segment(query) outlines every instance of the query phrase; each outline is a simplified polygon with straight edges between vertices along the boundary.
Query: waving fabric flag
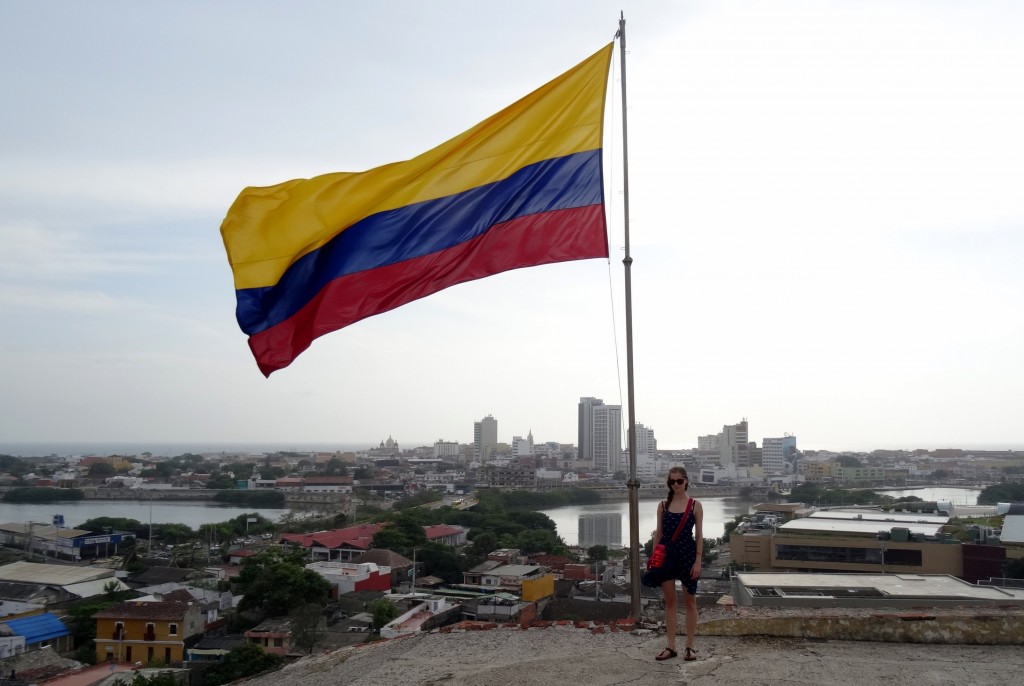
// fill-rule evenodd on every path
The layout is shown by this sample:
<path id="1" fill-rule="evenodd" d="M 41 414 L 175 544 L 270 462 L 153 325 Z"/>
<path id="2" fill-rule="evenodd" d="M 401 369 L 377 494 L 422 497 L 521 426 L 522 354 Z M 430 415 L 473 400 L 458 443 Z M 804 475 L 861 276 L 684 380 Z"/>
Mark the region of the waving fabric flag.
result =
<path id="1" fill-rule="evenodd" d="M 603 199 L 602 140 L 605 94 L 612 47 L 611 43 L 579 65 L 462 134 L 413 159 L 357 173 L 340 172 L 263 187 L 246 187 L 230 208 L 220 229 L 234 276 L 237 299 L 237 319 L 265 376 L 288 365 L 318 337 L 453 285 L 518 268 L 608 255 Z"/>

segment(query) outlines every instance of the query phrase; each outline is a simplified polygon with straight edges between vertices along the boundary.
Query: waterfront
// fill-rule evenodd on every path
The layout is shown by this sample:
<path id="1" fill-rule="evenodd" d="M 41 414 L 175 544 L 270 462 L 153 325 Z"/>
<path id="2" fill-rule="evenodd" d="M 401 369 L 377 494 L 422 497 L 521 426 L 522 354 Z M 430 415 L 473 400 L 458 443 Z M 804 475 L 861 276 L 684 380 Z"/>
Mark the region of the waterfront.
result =
<path id="1" fill-rule="evenodd" d="M 602 543 L 611 547 L 625 545 L 629 536 L 629 501 L 610 501 L 592 505 L 568 506 L 541 511 L 555 522 L 558 535 L 569 545 L 579 545 L 581 525 L 589 532 L 595 532 Z M 723 536 L 725 524 L 732 521 L 738 515 L 745 515 L 753 512 L 753 507 L 760 502 L 732 497 L 709 497 L 700 499 L 704 509 L 704 538 L 718 538 Z M 926 501 L 951 502 L 955 506 L 975 506 L 981 489 L 963 488 L 925 487 L 925 488 L 885 491 L 885 495 L 895 498 L 907 496 L 915 496 Z M 639 536 L 642 544 L 649 539 L 656 527 L 657 500 L 640 500 L 639 505 Z"/>
<path id="2" fill-rule="evenodd" d="M 115 501 L 84 500 L 80 501 L 36 504 L 0 503 L 0 523 L 23 523 L 31 521 L 50 524 L 55 514 L 64 515 L 65 527 L 74 528 L 91 519 L 102 517 L 123 517 L 136 520 L 144 524 L 149 522 L 162 524 L 177 523 L 196 529 L 202 524 L 223 522 L 247 513 L 256 513 L 276 523 L 284 515 L 291 511 L 286 508 L 263 508 L 224 506 L 208 502 L 158 501 L 152 503 L 132 500 Z"/>
<path id="3" fill-rule="evenodd" d="M 627 501 L 611 501 L 590 505 L 568 506 L 540 511 L 555 522 L 558 535 L 569 545 L 579 545 L 581 518 L 587 527 L 587 522 L 596 522 L 598 526 L 590 528 L 605 532 L 601 537 L 601 543 L 613 547 L 625 545 L 629 536 L 629 505 Z M 704 512 L 703 526 L 705 538 L 718 538 L 723 535 L 725 523 L 732 521 L 737 515 L 750 514 L 756 502 L 739 498 L 712 497 L 700 499 Z M 639 531 L 641 542 L 648 540 L 652 535 L 657 525 L 657 500 L 640 500 L 639 505 Z"/>
<path id="4" fill-rule="evenodd" d="M 55 514 L 63 514 L 66 527 L 75 527 L 88 520 L 99 517 L 126 517 L 144 523 L 180 523 L 195 529 L 203 524 L 223 522 L 247 513 L 255 512 L 275 523 L 292 510 L 285 508 L 261 508 L 224 506 L 208 502 L 157 501 L 151 502 L 130 500 L 118 501 L 88 500 L 58 503 L 26 504 L 0 503 L 0 523 L 33 522 L 50 523 Z M 608 545 L 623 545 L 628 537 L 628 501 L 611 501 L 598 504 L 555 508 L 541 511 L 554 521 L 559 535 L 570 545 L 578 544 L 581 517 L 607 532 L 619 531 L 617 543 L 610 539 Z M 730 497 L 709 497 L 701 499 L 704 509 L 704 535 L 709 539 L 723 536 L 725 524 L 737 516 L 751 513 L 756 501 Z M 928 487 L 884 492 L 894 498 L 911 495 L 930 501 L 951 502 L 955 505 L 972 506 L 976 504 L 980 489 Z M 641 500 L 639 506 L 639 530 L 642 541 L 646 541 L 656 527 L 657 500 Z"/>

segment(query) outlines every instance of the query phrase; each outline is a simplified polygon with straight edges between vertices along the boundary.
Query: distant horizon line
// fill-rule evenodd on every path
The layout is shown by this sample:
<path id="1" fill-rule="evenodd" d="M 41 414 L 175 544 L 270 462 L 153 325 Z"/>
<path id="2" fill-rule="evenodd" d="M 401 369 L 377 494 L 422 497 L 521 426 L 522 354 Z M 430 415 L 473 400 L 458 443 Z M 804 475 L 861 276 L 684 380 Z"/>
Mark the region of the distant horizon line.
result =
<path id="1" fill-rule="evenodd" d="M 74 455 L 121 454 L 137 455 L 144 453 L 165 457 L 172 457 L 187 453 L 245 452 L 250 453 L 285 452 L 326 452 L 370 450 L 380 446 L 381 440 L 368 442 L 354 441 L 307 441 L 301 442 L 249 441 L 0 441 L 0 453 L 18 457 L 65 457 Z M 946 446 L 941 447 L 905 446 L 863 449 L 843 448 L 802 448 L 801 451 L 815 451 L 868 453 L 878 450 L 922 450 L 1007 451 L 1011 452 L 1024 451 L 1024 444 L 974 443 L 970 447 Z M 396 441 L 402 450 L 433 446 L 436 441 L 425 443 Z M 659 451 L 694 451 L 696 446 L 688 448 L 659 448 Z M 459 445 L 472 445 L 465 442 Z"/>

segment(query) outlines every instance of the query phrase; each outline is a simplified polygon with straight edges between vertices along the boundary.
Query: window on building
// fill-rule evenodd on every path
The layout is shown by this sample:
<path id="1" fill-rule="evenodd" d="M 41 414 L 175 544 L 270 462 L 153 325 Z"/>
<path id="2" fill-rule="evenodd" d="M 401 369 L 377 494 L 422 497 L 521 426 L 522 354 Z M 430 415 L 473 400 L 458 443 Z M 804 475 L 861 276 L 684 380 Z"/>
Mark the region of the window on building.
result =
<path id="1" fill-rule="evenodd" d="M 283 639 L 281 638 L 275 638 L 274 637 L 273 642 L 274 647 L 283 647 Z"/>
<path id="2" fill-rule="evenodd" d="M 169 635 L 174 636 L 178 635 L 178 624 L 176 623 L 170 623 L 169 626 Z"/>
<path id="3" fill-rule="evenodd" d="M 921 550 L 886 550 L 884 560 L 880 549 L 874 548 L 817 546 L 799 545 L 776 545 L 776 556 L 778 560 L 854 564 L 881 565 L 922 566 Z"/>

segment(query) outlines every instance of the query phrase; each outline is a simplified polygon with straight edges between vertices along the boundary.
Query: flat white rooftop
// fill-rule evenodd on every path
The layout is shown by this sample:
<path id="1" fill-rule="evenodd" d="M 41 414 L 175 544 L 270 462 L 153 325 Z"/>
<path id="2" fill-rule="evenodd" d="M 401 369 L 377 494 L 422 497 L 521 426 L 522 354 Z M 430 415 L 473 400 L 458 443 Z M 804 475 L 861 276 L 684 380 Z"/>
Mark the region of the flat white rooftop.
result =
<path id="1" fill-rule="evenodd" d="M 51 564 L 44 564 L 19 561 L 0 567 L 0 581 L 7 581 L 60 586 L 76 584 L 102 579 L 110 580 L 114 575 L 114 570 L 92 566 L 70 566 Z"/>
<path id="2" fill-rule="evenodd" d="M 946 524 L 951 517 L 944 515 L 940 515 L 916 513 L 901 513 L 870 510 L 819 510 L 810 515 L 810 518 L 819 519 L 833 519 L 856 520 L 883 522 L 893 526 L 899 526 L 904 523 Z"/>
<path id="3" fill-rule="evenodd" d="M 769 595 L 792 598 L 823 597 L 861 597 L 941 599 L 954 599 L 1011 602 L 1024 602 L 1024 589 L 983 586 L 977 586 L 948 575 L 773 573 L 743 572 L 736 575 L 739 581 L 756 595 Z"/>
<path id="4" fill-rule="evenodd" d="M 926 524 L 907 522 L 895 522 L 849 519 L 829 519 L 809 517 L 791 521 L 779 526 L 779 530 L 789 533 L 812 532 L 820 532 L 862 534 L 875 534 L 880 531 L 888 531 L 892 528 L 905 528 L 911 533 L 922 534 L 929 536 L 934 536 L 942 529 L 943 523 Z"/>

